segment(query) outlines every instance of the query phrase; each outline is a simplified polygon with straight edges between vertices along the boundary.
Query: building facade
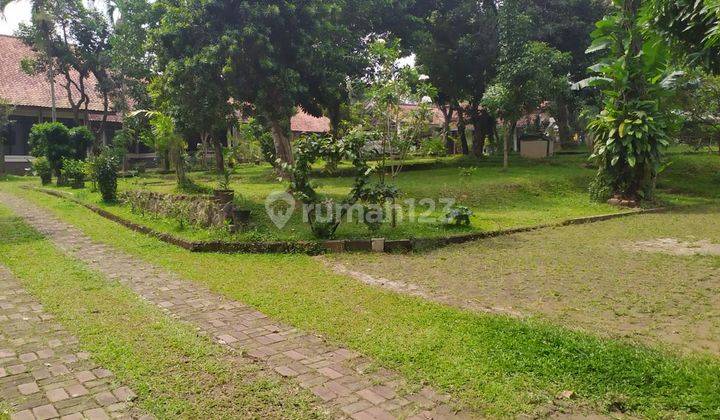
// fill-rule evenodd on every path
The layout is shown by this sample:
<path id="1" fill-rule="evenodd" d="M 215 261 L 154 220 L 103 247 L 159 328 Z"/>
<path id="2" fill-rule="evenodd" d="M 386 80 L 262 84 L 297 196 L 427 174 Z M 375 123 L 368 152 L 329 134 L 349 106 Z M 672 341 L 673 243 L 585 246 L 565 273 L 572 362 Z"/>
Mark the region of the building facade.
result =
<path id="1" fill-rule="evenodd" d="M 21 63 L 25 59 L 34 57 L 35 52 L 17 37 L 0 35 L 0 97 L 12 105 L 8 140 L 4 145 L 6 168 L 10 173 L 25 174 L 30 167 L 31 159 L 28 141 L 30 130 L 34 124 L 52 121 L 52 100 L 50 83 L 46 75 L 28 75 L 22 70 Z M 66 89 L 62 85 L 64 80 L 58 75 L 55 85 L 56 120 L 70 127 L 86 125 L 84 111 L 76 122 Z M 92 77 L 86 81 L 87 91 L 90 100 L 88 108 L 89 112 L 89 126 L 98 129 L 103 117 L 102 101 L 95 89 L 96 81 Z M 110 113 L 104 132 L 99 135 L 104 143 L 110 142 L 116 131 L 121 128 L 121 119 L 114 113 Z"/>

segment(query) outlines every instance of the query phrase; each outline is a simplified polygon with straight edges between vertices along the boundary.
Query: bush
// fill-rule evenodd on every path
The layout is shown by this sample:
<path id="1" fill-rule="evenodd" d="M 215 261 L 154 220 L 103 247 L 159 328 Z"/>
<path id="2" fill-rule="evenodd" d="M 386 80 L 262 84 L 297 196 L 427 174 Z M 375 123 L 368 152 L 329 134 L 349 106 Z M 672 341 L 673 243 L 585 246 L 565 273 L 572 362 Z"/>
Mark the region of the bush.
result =
<path id="1" fill-rule="evenodd" d="M 117 198 L 117 182 L 119 165 L 117 156 L 107 149 L 98 156 L 93 159 L 92 167 L 93 171 L 93 179 L 97 182 L 103 201 L 108 202 L 114 202 Z"/>
<path id="2" fill-rule="evenodd" d="M 446 155 L 446 148 L 444 143 L 440 137 L 433 137 L 424 141 L 421 146 L 421 153 L 426 156 L 439 157 Z"/>
<path id="3" fill-rule="evenodd" d="M 32 127 L 29 137 L 29 144 L 31 148 L 31 154 L 36 157 L 45 157 L 51 169 L 57 176 L 61 175 L 62 162 L 63 158 L 73 158 L 76 154 L 70 142 L 69 131 L 65 125 L 57 123 L 49 123 L 37 124 Z M 57 183 L 61 183 L 60 178 Z"/>
<path id="4" fill-rule="evenodd" d="M 273 136 L 269 133 L 263 133 L 259 138 L 260 146 L 262 155 L 265 161 L 269 163 L 273 166 L 277 166 L 277 159 L 275 146 Z"/>
<path id="5" fill-rule="evenodd" d="M 40 177 L 42 185 L 47 185 L 51 183 L 52 177 L 52 169 L 47 159 L 43 156 L 35 159 L 32 163 L 32 169 L 35 175 Z"/>
<path id="6" fill-rule="evenodd" d="M 470 217 L 474 214 L 468 207 L 464 206 L 453 206 L 446 214 L 443 221 L 445 225 L 454 226 L 469 226 L 471 223 Z"/>
<path id="7" fill-rule="evenodd" d="M 93 142 L 95 138 L 93 133 L 85 126 L 81 126 L 73 128 L 68 131 L 69 141 L 75 152 L 74 159 L 85 159 L 87 150 Z"/>
<path id="8" fill-rule="evenodd" d="M 83 188 L 85 179 L 85 162 L 81 160 L 64 158 L 62 161 L 62 165 L 61 174 L 64 179 L 71 182 L 72 188 Z"/>

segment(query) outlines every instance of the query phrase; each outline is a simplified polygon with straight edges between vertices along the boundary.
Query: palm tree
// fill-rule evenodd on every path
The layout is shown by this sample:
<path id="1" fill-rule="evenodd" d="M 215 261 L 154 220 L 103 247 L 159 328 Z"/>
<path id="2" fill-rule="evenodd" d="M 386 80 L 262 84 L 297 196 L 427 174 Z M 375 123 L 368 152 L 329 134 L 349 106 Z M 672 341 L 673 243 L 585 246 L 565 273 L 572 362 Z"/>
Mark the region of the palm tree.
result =
<path id="1" fill-rule="evenodd" d="M 32 4 L 32 8 L 31 19 L 33 24 L 41 35 L 40 44 L 49 58 L 48 69 L 48 80 L 50 85 L 51 101 L 51 113 L 53 123 L 57 120 L 55 85 L 55 75 L 54 64 L 51 53 L 51 36 L 53 29 L 53 25 L 48 9 L 52 0 L 31 0 Z M 3 16 L 4 12 L 8 5 L 19 0 L 0 0 L 0 16 Z"/>

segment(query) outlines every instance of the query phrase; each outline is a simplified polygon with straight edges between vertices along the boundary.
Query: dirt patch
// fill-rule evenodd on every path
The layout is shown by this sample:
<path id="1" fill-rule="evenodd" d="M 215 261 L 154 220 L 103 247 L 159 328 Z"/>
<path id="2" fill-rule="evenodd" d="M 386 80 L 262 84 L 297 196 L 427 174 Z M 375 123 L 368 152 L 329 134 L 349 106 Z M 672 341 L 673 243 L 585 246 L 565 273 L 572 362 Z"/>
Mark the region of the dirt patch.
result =
<path id="1" fill-rule="evenodd" d="M 674 238 L 660 238 L 652 240 L 636 242 L 630 246 L 631 250 L 646 252 L 656 252 L 680 256 L 705 255 L 709 255 L 720 256 L 720 244 L 713 243 L 708 240 L 703 240 L 690 242 L 684 241 Z"/>
<path id="2" fill-rule="evenodd" d="M 505 307 L 484 305 L 472 300 L 463 300 L 451 295 L 437 293 L 422 286 L 416 284 L 374 276 L 362 272 L 349 269 L 348 267 L 341 263 L 331 261 L 323 256 L 319 256 L 315 258 L 320 261 L 338 274 L 349 276 L 363 283 L 374 286 L 383 288 L 398 293 L 418 297 L 440 303 L 456 306 L 473 311 L 508 315 L 519 318 L 524 316 L 522 313 Z"/>
<path id="3" fill-rule="evenodd" d="M 452 246 L 431 252 L 399 255 L 336 254 L 326 257 L 331 265 L 343 265 L 346 274 L 366 283 L 413 295 L 468 310 L 506 314 L 528 318 L 538 318 L 571 328 L 591 332 L 602 337 L 610 337 L 692 353 L 699 352 L 720 357 L 720 266 L 714 258 L 687 258 L 693 255 L 720 255 L 720 206 L 691 212 L 672 212 L 605 221 L 594 224 L 563 227 L 482 240 L 473 243 Z"/>

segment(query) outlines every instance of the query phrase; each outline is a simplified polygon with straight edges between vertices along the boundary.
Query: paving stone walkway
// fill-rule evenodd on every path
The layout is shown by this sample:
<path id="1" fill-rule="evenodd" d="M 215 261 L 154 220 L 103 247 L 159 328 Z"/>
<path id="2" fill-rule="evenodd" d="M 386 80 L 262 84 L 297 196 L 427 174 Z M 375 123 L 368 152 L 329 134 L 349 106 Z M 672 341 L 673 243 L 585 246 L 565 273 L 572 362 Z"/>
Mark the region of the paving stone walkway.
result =
<path id="1" fill-rule="evenodd" d="M 219 342 L 262 362 L 284 377 L 291 378 L 320 398 L 333 413 L 357 419 L 381 419 L 404 418 L 429 419 L 470 418 L 469 414 L 455 411 L 449 397 L 429 388 L 407 383 L 397 372 L 373 368 L 371 360 L 353 351 L 331 345 L 319 337 L 276 322 L 249 306 L 223 297 L 198 284 L 181 278 L 173 273 L 145 262 L 107 245 L 94 242 L 77 228 L 56 218 L 46 210 L 35 206 L 21 198 L 0 192 L 0 200 L 47 237 L 68 254 L 86 263 L 92 268 L 126 285 L 147 300 L 162 308 L 173 317 L 194 324 L 200 332 L 212 336 Z"/>
<path id="2" fill-rule="evenodd" d="M 95 364 L 88 353 L 78 351 L 78 341 L 49 315 L 43 311 L 43 307 L 26 291 L 5 267 L 0 266 L 0 401 L 11 410 L 11 419 L 24 420 L 61 418 L 66 419 L 153 418 L 131 406 L 136 394 L 127 387 L 116 384 L 112 373 Z"/>

